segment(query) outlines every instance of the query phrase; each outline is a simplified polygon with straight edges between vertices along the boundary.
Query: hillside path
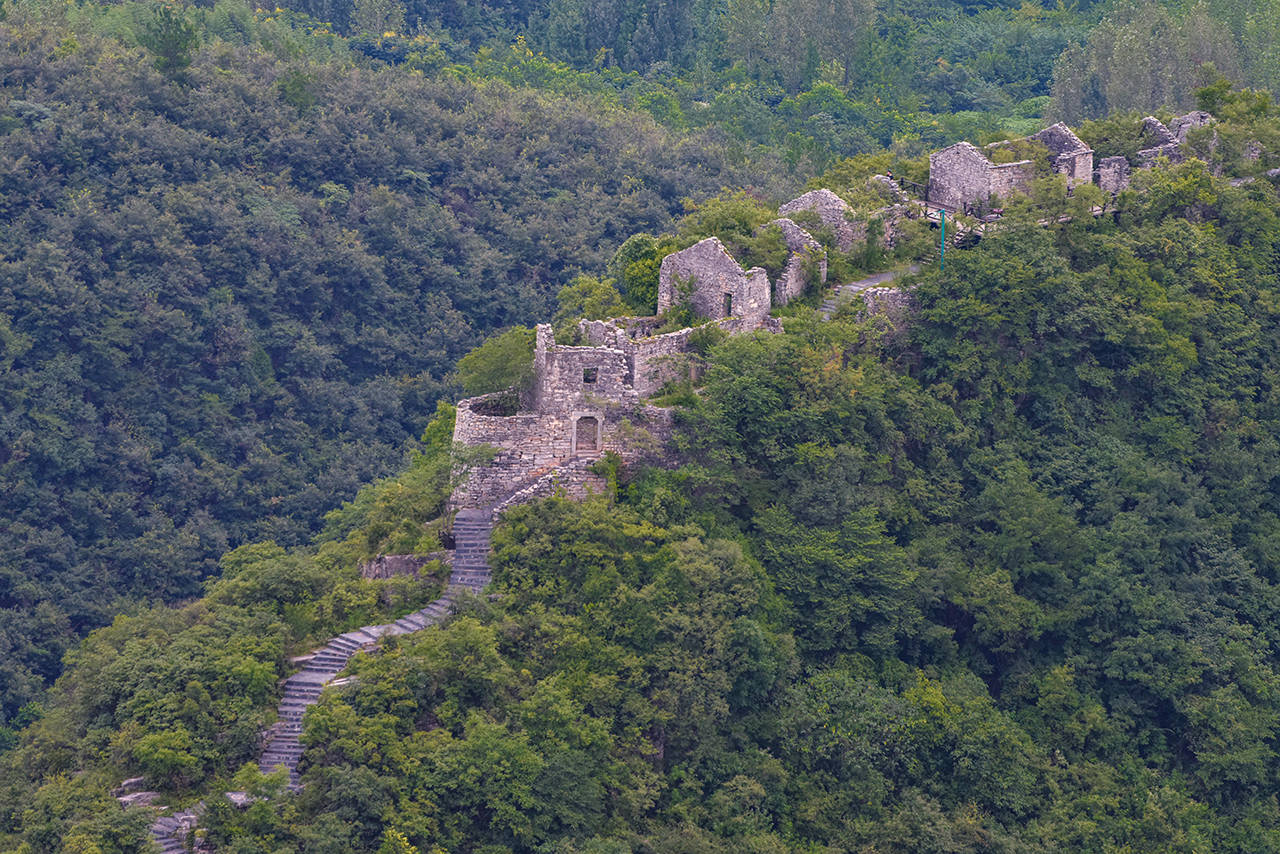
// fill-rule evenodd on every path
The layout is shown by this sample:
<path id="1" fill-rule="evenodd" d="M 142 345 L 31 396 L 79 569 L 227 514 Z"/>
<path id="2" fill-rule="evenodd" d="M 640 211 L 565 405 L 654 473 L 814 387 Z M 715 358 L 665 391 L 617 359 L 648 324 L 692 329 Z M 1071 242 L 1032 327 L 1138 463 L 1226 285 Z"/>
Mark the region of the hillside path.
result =
<path id="1" fill-rule="evenodd" d="M 302 665 L 300 670 L 285 680 L 283 695 L 277 710 L 278 721 L 267 731 L 265 748 L 258 762 L 263 774 L 282 766 L 289 772 L 289 789 L 296 791 L 301 787 L 297 766 L 304 749 L 300 741 L 303 713 L 315 703 L 326 686 L 342 683 L 334 678 L 344 670 L 355 653 L 373 648 L 381 638 L 413 633 L 437 623 L 449 614 L 459 591 L 478 593 L 489 583 L 491 576 L 488 558 L 494 513 L 489 509 L 463 509 L 457 513 L 454 523 L 456 545 L 449 585 L 443 595 L 423 608 L 387 624 L 369 625 L 338 635 L 309 654 L 292 660 Z M 188 851 L 185 838 L 199 819 L 194 811 L 183 812 L 159 817 L 150 828 L 152 838 L 164 854 Z"/>
<path id="2" fill-rule="evenodd" d="M 824 318 L 829 319 L 836 309 L 839 299 L 843 296 L 853 296 L 872 287 L 884 285 L 902 276 L 918 272 L 921 268 L 919 264 L 912 264 L 905 268 L 877 273 L 856 281 L 836 286 L 832 291 L 831 295 L 824 299 L 819 309 Z"/>

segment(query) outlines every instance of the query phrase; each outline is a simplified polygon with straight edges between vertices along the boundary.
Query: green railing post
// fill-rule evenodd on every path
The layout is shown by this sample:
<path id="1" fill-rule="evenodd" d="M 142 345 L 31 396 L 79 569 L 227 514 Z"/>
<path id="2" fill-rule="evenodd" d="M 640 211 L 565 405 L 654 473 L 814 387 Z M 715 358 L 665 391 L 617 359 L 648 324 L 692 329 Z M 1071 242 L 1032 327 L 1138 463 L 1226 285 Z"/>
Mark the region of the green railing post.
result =
<path id="1" fill-rule="evenodd" d="M 940 270 L 945 270 L 945 243 L 946 221 L 946 210 L 940 208 Z"/>

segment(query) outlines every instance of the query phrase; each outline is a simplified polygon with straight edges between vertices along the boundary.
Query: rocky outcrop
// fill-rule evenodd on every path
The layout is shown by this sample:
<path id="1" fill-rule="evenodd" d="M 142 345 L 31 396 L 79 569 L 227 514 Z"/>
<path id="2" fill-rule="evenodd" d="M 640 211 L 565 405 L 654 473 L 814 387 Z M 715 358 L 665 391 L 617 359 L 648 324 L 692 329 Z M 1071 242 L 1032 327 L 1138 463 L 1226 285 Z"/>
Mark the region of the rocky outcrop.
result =
<path id="1" fill-rule="evenodd" d="M 1171 120 L 1168 126 L 1169 131 L 1180 145 L 1185 145 L 1189 131 L 1212 124 L 1215 120 L 1211 114 L 1205 111 L 1197 110 L 1175 118 Z"/>
<path id="2" fill-rule="evenodd" d="M 809 212 L 816 214 L 821 224 L 832 232 L 838 249 L 843 252 L 850 252 L 855 242 L 855 227 L 848 217 L 850 209 L 847 203 L 832 191 L 827 189 L 818 189 L 806 193 L 779 207 L 779 216 L 790 218 L 794 214 Z"/>
<path id="3" fill-rule="evenodd" d="M 434 558 L 443 558 L 443 553 L 439 553 L 433 556 L 421 556 L 409 554 L 401 555 L 382 555 L 360 565 L 360 574 L 363 579 L 376 580 L 408 575 L 417 576 L 422 568 Z"/>

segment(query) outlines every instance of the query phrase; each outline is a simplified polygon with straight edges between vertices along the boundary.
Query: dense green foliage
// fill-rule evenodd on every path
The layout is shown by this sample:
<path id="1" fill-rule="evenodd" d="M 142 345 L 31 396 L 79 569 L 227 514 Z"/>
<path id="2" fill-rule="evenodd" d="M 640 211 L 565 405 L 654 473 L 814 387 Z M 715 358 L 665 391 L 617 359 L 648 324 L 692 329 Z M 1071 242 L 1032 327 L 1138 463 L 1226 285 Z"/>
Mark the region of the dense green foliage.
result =
<path id="1" fill-rule="evenodd" d="M 458 358 L 493 328 L 548 316 L 557 288 L 580 270 L 602 268 L 618 244 L 635 231 L 665 229 L 686 195 L 713 192 L 731 177 L 720 145 L 698 136 L 676 139 L 646 118 L 591 100 L 358 64 L 332 36 L 256 17 L 245 7 L 223 3 L 206 16 L 201 50 L 188 56 L 190 28 L 174 11 L 117 6 L 84 23 L 12 10 L 0 29 L 0 132 L 0 520 L 0 727 L 55 674 L 68 643 L 138 599 L 171 601 L 194 594 L 226 548 L 264 537 L 288 544 L 303 541 L 324 512 L 402 462 L 405 441 L 422 430 Z M 126 42 L 94 32 L 122 27 Z M 147 49 L 130 46 L 131 25 Z"/>
<path id="2" fill-rule="evenodd" d="M 261 545 L 236 550 L 207 598 L 179 612 L 149 612 L 93 634 L 55 690 L 56 702 L 11 755 L 29 780 L 12 784 L 9 832 L 41 852 L 40 839 L 107 838 L 92 816 L 96 789 L 75 790 L 55 771 L 85 766 L 101 781 L 139 768 L 179 793 L 196 779 L 251 789 L 263 800 L 242 812 L 214 796 L 205 820 L 210 839 L 226 851 L 728 852 L 899 851 L 1280 851 L 1277 762 L 1280 686 L 1276 564 L 1280 506 L 1273 474 L 1280 465 L 1279 344 L 1280 200 L 1268 182 L 1232 186 L 1196 161 L 1140 174 L 1112 217 L 1088 216 L 1092 195 L 1081 191 L 1045 226 L 1046 195 L 1014 206 L 982 242 L 916 277 L 917 314 L 907 327 L 793 311 L 782 335 L 735 336 L 709 345 L 707 374 L 681 414 L 682 467 L 634 472 L 616 495 L 577 505 L 556 498 L 508 511 L 494 537 L 495 599 L 467 601 L 445 626 L 395 641 L 354 664 L 356 683 L 328 694 L 305 720 L 304 794 L 294 799 L 249 768 L 228 779 L 244 756 L 234 736 L 209 746 L 210 722 L 263 720 L 265 698 L 233 680 L 279 663 L 281 644 L 335 621 L 286 630 L 293 602 L 325 601 L 297 567 L 323 567 L 328 546 L 293 555 Z M 445 413 L 415 470 L 369 494 L 404 496 L 381 517 L 419 507 L 418 531 L 442 495 Z M 113 674 L 136 657 L 173 676 L 160 698 Z M 191 641 L 232 625 L 256 639 L 215 649 Z M 366 527 L 371 498 L 361 498 L 342 517 Z M 169 649 L 135 654 L 162 630 L 175 638 Z M 103 706 L 83 686 L 121 685 Z M 565 304 L 608 288 L 579 281 Z M 130 727 L 129 751 L 106 747 L 120 727 Z M 37 800 L 48 813 L 14 808 Z"/>
<path id="3" fill-rule="evenodd" d="M 119 811 L 108 789 L 138 773 L 174 804 L 205 800 L 208 840 L 231 852 L 649 852 L 1280 851 L 1280 481 L 1280 200 L 1268 172 L 1280 166 L 1274 3 L 932 4 L 461 2 L 299 0 L 296 9 L 253 10 L 239 2 L 49 6 L 32 0 L 0 6 L 0 794 L 0 850 L 143 853 L 148 811 Z M 967 135 L 986 141 L 1069 116 L 1100 155 L 1137 155 L 1141 114 L 1194 103 L 1222 121 L 1190 135 L 1191 161 L 1140 173 L 1103 217 L 1091 187 L 1067 199 L 1052 178 L 937 271 L 921 224 L 896 247 L 897 260 L 924 260 L 907 326 L 841 309 L 828 323 L 803 299 L 784 310 L 786 335 L 696 339 L 705 374 L 662 398 L 681 407 L 678 469 L 626 471 L 618 492 L 580 505 L 553 499 L 508 511 L 494 536 L 495 598 L 465 600 L 451 620 L 354 660 L 355 683 L 329 693 L 306 718 L 303 794 L 294 797 L 253 763 L 291 657 L 337 632 L 411 611 L 438 594 L 444 568 L 431 562 L 421 578 L 362 581 L 359 565 L 380 554 L 437 551 L 448 492 L 485 454 L 450 448 L 451 410 L 438 399 L 526 383 L 533 321 L 653 312 L 661 258 L 710 234 L 775 276 L 786 257 L 771 219 L 783 192 L 805 183 L 837 189 L 863 214 L 886 202 L 865 178 L 880 171 L 923 182 L 927 148 Z M 829 258 L 835 280 L 891 263 L 876 246 Z M 220 796 L 234 787 L 260 799 L 241 812 Z"/>

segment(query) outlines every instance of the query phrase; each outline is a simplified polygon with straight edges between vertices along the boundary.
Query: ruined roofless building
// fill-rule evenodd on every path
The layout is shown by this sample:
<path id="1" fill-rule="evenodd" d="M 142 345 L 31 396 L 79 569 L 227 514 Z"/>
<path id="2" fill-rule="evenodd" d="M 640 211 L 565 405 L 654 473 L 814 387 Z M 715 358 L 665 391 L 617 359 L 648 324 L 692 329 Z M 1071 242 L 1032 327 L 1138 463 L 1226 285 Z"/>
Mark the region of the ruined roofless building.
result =
<path id="1" fill-rule="evenodd" d="M 771 311 L 770 285 L 767 273 L 759 267 L 744 271 L 716 237 L 710 237 L 684 250 L 665 256 L 660 267 L 657 309 L 660 316 L 687 298 L 695 315 L 712 320 L 740 317 L 759 324 Z"/>
<path id="2" fill-rule="evenodd" d="M 982 150 L 968 142 L 961 142 L 930 154 L 930 169 L 927 196 L 931 205 L 953 211 L 964 211 L 968 205 L 985 203 L 989 198 L 1006 196 L 1029 185 L 1035 173 L 1035 164 L 1029 160 L 1000 164 L 993 163 Z"/>
<path id="3" fill-rule="evenodd" d="M 474 469 L 450 501 L 454 507 L 491 508 L 518 492 L 524 500 L 559 488 L 578 498 L 591 489 L 603 490 L 603 480 L 591 472 L 591 464 L 607 451 L 617 453 L 624 462 L 664 458 L 672 424 L 672 410 L 651 405 L 644 400 L 670 381 L 691 376 L 690 341 L 698 327 L 657 335 L 658 317 L 579 322 L 577 332 L 584 345 L 559 344 L 549 324 L 536 326 L 532 385 L 519 398 L 507 391 L 459 401 L 453 442 L 471 446 L 490 445 L 498 452 L 490 464 Z M 711 317 L 711 324 L 731 334 L 761 329 L 781 331 L 780 323 L 770 316 L 770 285 L 763 269 L 742 270 L 714 237 L 664 258 L 660 280 L 659 305 L 665 311 L 680 297 L 680 281 L 698 314 Z"/>
<path id="4" fill-rule="evenodd" d="M 1066 177 L 1068 189 L 1078 184 L 1092 182 L 1094 167 L 1094 151 L 1063 123 L 1060 122 L 1026 138 L 1044 144 L 1049 151 L 1050 166 L 1053 171 Z"/>
<path id="5" fill-rule="evenodd" d="M 807 192 L 779 208 L 779 217 L 789 217 L 804 212 L 810 212 L 816 215 L 823 226 L 831 231 L 838 249 L 843 252 L 850 251 L 857 237 L 854 224 L 850 220 L 848 216 L 851 210 L 847 203 L 831 190 L 823 188 Z"/>
<path id="6" fill-rule="evenodd" d="M 1036 165 L 1031 159 L 999 164 L 992 162 L 985 151 L 967 142 L 961 142 L 931 154 L 928 192 L 928 202 L 932 205 L 954 211 L 962 211 L 969 205 L 985 203 L 991 197 L 1005 197 L 1015 192 L 1025 192 L 1036 175 Z M 1069 188 L 1093 180 L 1093 151 L 1064 124 L 1058 123 L 1024 139 L 1041 143 L 1049 150 L 1049 168 L 1065 177 Z M 1004 143 L 994 143 L 988 150 L 1000 147 Z"/>
<path id="7" fill-rule="evenodd" d="M 826 253 L 821 244 L 807 232 L 790 219 L 783 217 L 768 223 L 765 228 L 776 226 L 780 229 L 788 251 L 786 264 L 774 286 L 773 301 L 775 305 L 782 306 L 804 293 L 812 278 L 819 287 L 825 285 L 827 280 L 828 264 Z"/>

